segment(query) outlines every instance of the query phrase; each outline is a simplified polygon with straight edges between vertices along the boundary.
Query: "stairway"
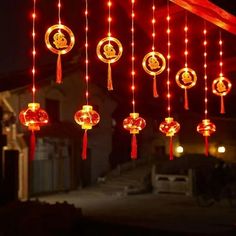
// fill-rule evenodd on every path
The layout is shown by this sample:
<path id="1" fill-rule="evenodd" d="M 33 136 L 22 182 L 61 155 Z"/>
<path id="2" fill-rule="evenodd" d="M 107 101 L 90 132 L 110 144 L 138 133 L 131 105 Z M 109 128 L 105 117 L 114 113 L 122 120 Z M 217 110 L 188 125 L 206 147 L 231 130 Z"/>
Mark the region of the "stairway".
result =
<path id="1" fill-rule="evenodd" d="M 121 168 L 119 167 L 119 171 L 117 170 L 113 171 L 106 176 L 106 177 L 101 180 L 100 179 L 96 185 L 92 187 L 94 191 L 95 190 L 107 195 L 123 195 L 127 194 L 127 190 L 132 189 L 138 189 L 142 188 L 144 179 L 151 171 L 151 166 L 147 164 L 143 164 L 138 166 L 132 164 L 130 167 L 125 170 L 120 170 Z"/>

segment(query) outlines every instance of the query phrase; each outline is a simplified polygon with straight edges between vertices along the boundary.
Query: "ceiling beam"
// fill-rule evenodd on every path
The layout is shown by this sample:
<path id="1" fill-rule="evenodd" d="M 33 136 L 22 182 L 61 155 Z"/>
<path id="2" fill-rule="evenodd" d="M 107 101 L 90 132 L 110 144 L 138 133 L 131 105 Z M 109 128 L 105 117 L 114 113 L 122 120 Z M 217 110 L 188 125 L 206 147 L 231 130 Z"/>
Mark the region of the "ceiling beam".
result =
<path id="1" fill-rule="evenodd" d="M 187 10 L 191 12 L 220 27 L 227 31 L 236 35 L 236 17 L 233 15 L 227 12 L 221 8 L 207 0 L 204 1 L 200 0 L 169 0 L 172 2 Z"/>

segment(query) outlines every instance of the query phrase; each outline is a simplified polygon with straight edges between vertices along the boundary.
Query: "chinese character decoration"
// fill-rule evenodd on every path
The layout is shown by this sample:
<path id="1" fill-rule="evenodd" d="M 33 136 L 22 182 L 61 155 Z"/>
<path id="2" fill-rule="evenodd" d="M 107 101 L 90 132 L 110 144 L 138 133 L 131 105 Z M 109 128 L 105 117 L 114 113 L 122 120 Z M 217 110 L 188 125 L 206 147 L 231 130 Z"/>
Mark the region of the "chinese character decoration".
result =
<path id="1" fill-rule="evenodd" d="M 87 148 L 88 142 L 87 131 L 92 129 L 92 127 L 98 124 L 100 120 L 100 117 L 98 113 L 94 110 L 93 111 L 93 106 L 89 105 L 89 78 L 88 67 L 89 69 L 88 62 L 89 64 L 88 51 L 88 29 L 89 31 L 88 24 L 88 0 L 86 0 L 85 3 L 85 23 L 86 21 L 85 30 L 85 73 L 86 91 L 85 95 L 86 101 L 86 105 L 82 105 L 82 110 L 79 110 L 75 113 L 74 118 L 75 122 L 81 126 L 81 127 L 84 131 L 83 140 L 82 151 L 81 155 L 83 161 L 87 159 Z"/>
<path id="2" fill-rule="evenodd" d="M 35 102 L 35 97 L 36 89 L 35 85 L 36 65 L 36 51 L 35 40 L 36 32 L 35 28 L 36 12 L 36 0 L 33 0 L 33 4 L 32 23 L 32 63 L 33 61 L 32 68 L 32 98 L 33 102 L 29 103 L 28 102 L 28 107 L 22 110 L 19 114 L 19 119 L 22 125 L 26 126 L 31 131 L 30 146 L 30 160 L 34 160 L 35 146 L 35 131 L 39 131 L 41 126 L 43 126 L 47 124 L 49 119 L 48 120 L 48 115 L 45 110 L 44 110 L 40 108 L 40 104 Z"/>
<path id="3" fill-rule="evenodd" d="M 132 51 L 131 60 L 131 81 L 132 101 L 132 113 L 130 113 L 129 117 L 125 118 L 123 121 L 123 125 L 124 129 L 128 130 L 132 135 L 131 144 L 131 159 L 136 160 L 138 155 L 137 150 L 137 143 L 136 134 L 140 134 L 139 133 L 146 125 L 146 124 L 145 120 L 141 117 L 138 115 L 140 114 L 135 111 L 136 104 L 135 106 L 135 57 L 134 50 L 135 52 L 134 39 L 134 22 L 135 12 L 134 10 L 135 0 L 131 0 L 131 47 Z"/>
<path id="4" fill-rule="evenodd" d="M 75 42 L 75 38 L 73 33 L 70 28 L 69 28 L 61 23 L 61 2 L 62 1 L 58 0 L 58 24 L 53 25 L 47 29 L 45 36 L 45 42 L 48 49 L 52 52 L 58 55 L 57 58 L 56 82 L 58 84 L 62 83 L 62 70 L 61 55 L 68 53 L 73 47 Z"/>
<path id="5" fill-rule="evenodd" d="M 159 127 L 159 130 L 167 136 L 165 137 L 169 137 L 169 160 L 173 160 L 173 136 L 180 131 L 180 125 L 177 121 L 176 122 L 172 116 L 171 118 L 171 102 L 170 83 L 170 60 L 171 56 L 170 51 L 170 44 L 171 46 L 170 39 L 170 32 L 171 34 L 170 25 L 169 5 L 169 1 L 168 0 L 167 7 L 167 32 L 167 79 L 167 108 L 168 118 L 167 116 L 163 122 L 162 121 Z"/>
<path id="6" fill-rule="evenodd" d="M 220 113 L 223 114 L 225 113 L 224 100 L 224 96 L 225 96 L 230 92 L 232 85 L 229 79 L 224 76 L 223 73 L 223 58 L 222 60 L 223 54 L 223 48 L 222 50 L 223 44 L 222 38 L 221 31 L 219 33 L 219 51 L 220 59 L 219 64 L 220 70 L 219 77 L 215 79 L 214 80 L 212 84 L 212 91 L 215 95 L 220 96 L 221 100 L 221 106 Z"/>
<path id="7" fill-rule="evenodd" d="M 108 71 L 107 84 L 107 88 L 109 91 L 113 90 L 112 75 L 111 64 L 119 60 L 122 55 L 123 51 L 123 48 L 121 42 L 116 38 L 111 36 L 111 23 L 112 19 L 111 14 L 111 8 L 112 4 L 111 0 L 108 0 L 107 4 L 108 6 L 108 32 L 107 37 L 106 37 L 99 41 L 99 42 L 97 46 L 96 51 L 98 58 L 103 62 L 108 64 Z"/>
<path id="8" fill-rule="evenodd" d="M 189 55 L 188 46 L 189 41 L 188 38 L 188 22 L 187 13 L 186 11 L 185 18 L 185 25 L 184 29 L 185 37 L 184 41 L 185 45 L 184 55 L 185 57 L 185 63 L 184 68 L 181 69 L 177 72 L 176 77 L 176 82 L 179 87 L 183 89 L 184 89 L 184 107 L 187 111 L 189 108 L 188 99 L 187 90 L 191 88 L 196 85 L 197 77 L 196 72 L 192 69 L 188 67 L 188 53 Z"/>
<path id="9" fill-rule="evenodd" d="M 203 44 L 204 48 L 204 83 L 204 101 L 205 109 L 204 114 L 205 116 L 203 120 L 198 124 L 197 128 L 197 132 L 198 132 L 205 137 L 205 155 L 208 156 L 208 137 L 216 131 L 216 127 L 213 122 L 212 123 L 208 117 L 208 86 L 207 67 L 207 34 L 206 23 L 204 20 L 204 31 L 203 29 L 204 40 Z"/>
<path id="10" fill-rule="evenodd" d="M 153 0 L 152 9 L 152 51 L 146 54 L 143 59 L 142 64 L 143 68 L 147 74 L 153 76 L 153 97 L 155 97 L 155 98 L 159 96 L 157 91 L 156 76 L 160 74 L 165 70 L 166 66 L 166 61 L 164 56 L 159 52 L 155 51 L 156 47 L 155 46 L 156 35 L 155 26 L 156 22 L 155 13 L 156 9 L 155 4 L 155 0 Z"/>

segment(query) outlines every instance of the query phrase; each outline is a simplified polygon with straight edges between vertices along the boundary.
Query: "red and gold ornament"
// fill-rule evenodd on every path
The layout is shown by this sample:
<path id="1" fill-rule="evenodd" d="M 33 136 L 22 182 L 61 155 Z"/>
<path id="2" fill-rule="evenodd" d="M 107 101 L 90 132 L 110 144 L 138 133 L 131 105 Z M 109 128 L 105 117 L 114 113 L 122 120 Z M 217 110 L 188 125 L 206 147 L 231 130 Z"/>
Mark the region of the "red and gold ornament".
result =
<path id="1" fill-rule="evenodd" d="M 215 132 L 216 132 L 216 127 L 214 123 L 209 120 L 211 119 L 203 119 L 201 123 L 198 124 L 197 128 L 197 132 L 198 132 L 205 137 L 205 155 L 208 156 L 208 137 Z"/>
<path id="2" fill-rule="evenodd" d="M 179 132 L 180 128 L 180 124 L 171 117 L 166 117 L 164 121 L 160 123 L 159 130 L 163 133 L 168 137 L 170 138 L 169 149 L 170 156 L 170 160 L 173 160 L 173 142 L 172 138 L 175 134 Z"/>
<path id="3" fill-rule="evenodd" d="M 137 159 L 137 145 L 136 134 L 140 134 L 139 133 L 144 127 L 145 129 L 146 124 L 145 120 L 141 117 L 140 118 L 139 113 L 130 113 L 130 116 L 124 119 L 123 124 L 124 129 L 128 130 L 132 135 L 131 148 L 131 159 Z"/>
<path id="4" fill-rule="evenodd" d="M 70 28 L 62 24 L 61 23 L 60 12 L 61 8 L 61 4 L 60 0 L 58 0 L 58 24 L 53 25 L 47 29 L 47 30 L 45 34 L 45 42 L 48 49 L 52 52 L 58 55 L 57 60 L 56 81 L 58 84 L 62 83 L 62 70 L 61 59 L 61 55 L 68 53 L 73 47 L 75 43 L 75 38 L 73 33 Z"/>
<path id="5" fill-rule="evenodd" d="M 23 109 L 19 114 L 19 119 L 21 123 L 22 124 L 27 127 L 31 131 L 30 146 L 30 160 L 33 160 L 34 158 L 35 146 L 35 131 L 39 131 L 41 126 L 47 125 L 49 120 L 48 115 L 46 111 L 40 108 L 40 104 L 38 103 L 29 103 L 27 108 Z"/>
<path id="6" fill-rule="evenodd" d="M 100 120 L 100 118 L 99 114 L 95 111 L 91 105 L 83 105 L 82 110 L 77 111 L 74 116 L 74 118 L 77 124 L 79 124 L 84 131 L 83 142 L 82 155 L 82 159 L 85 160 L 86 160 L 87 156 L 87 131 L 92 129 L 92 127 L 98 124 Z"/>
<path id="7" fill-rule="evenodd" d="M 103 62 L 108 64 L 108 71 L 107 84 L 107 88 L 109 91 L 113 90 L 112 75 L 111 64 L 119 60 L 122 55 L 123 51 L 123 48 L 121 42 L 116 38 L 111 36 L 111 20 L 112 22 L 111 11 L 112 2 L 113 1 L 109 0 L 107 1 L 108 11 L 108 16 L 107 21 L 108 19 L 108 30 L 107 37 L 106 37 L 99 41 L 97 45 L 96 52 L 99 59 Z"/>
<path id="8" fill-rule="evenodd" d="M 148 74 L 152 76 L 153 76 L 153 97 L 155 97 L 155 98 L 159 96 L 157 91 L 156 76 L 160 74 L 165 70 L 166 66 L 166 62 L 165 57 L 161 53 L 156 51 L 155 49 L 156 33 L 155 26 L 156 22 L 155 13 L 156 8 L 155 5 L 155 0 L 153 0 L 152 9 L 152 51 L 146 54 L 143 59 L 142 64 L 144 71 Z"/>

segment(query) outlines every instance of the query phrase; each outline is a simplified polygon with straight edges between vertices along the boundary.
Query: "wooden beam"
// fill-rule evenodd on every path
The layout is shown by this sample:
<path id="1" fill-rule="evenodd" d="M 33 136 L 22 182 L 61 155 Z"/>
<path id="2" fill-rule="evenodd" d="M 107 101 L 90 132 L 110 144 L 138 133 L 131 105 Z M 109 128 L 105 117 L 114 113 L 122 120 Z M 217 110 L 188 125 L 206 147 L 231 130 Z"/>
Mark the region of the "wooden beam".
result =
<path id="1" fill-rule="evenodd" d="M 236 35 L 236 17 L 233 15 L 227 12 L 221 8 L 207 0 L 204 1 L 200 0 L 169 0 L 172 2 L 187 10 L 191 12 L 220 27 L 229 32 Z"/>

